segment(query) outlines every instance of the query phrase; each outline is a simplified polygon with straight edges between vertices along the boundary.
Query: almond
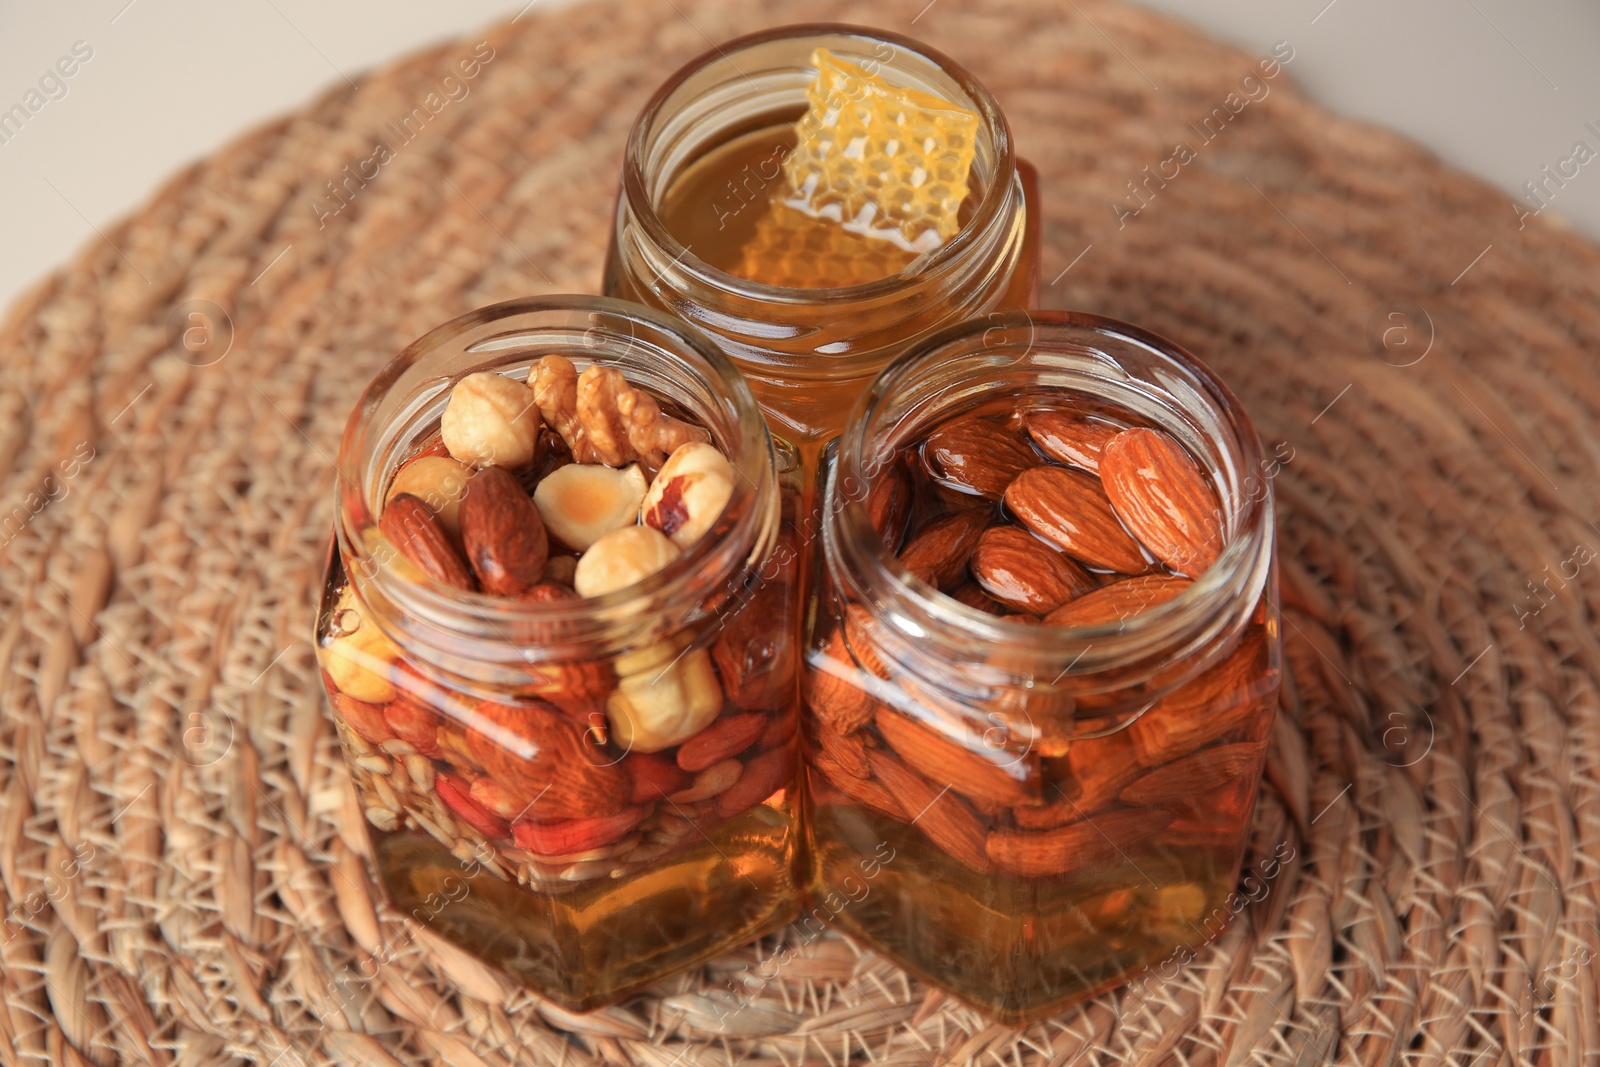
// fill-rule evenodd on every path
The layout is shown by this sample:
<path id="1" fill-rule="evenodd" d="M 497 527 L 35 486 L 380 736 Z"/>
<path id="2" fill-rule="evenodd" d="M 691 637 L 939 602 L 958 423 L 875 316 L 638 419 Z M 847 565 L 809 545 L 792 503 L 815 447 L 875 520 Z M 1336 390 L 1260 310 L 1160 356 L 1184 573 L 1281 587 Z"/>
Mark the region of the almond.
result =
<path id="1" fill-rule="evenodd" d="M 808 725 L 815 755 L 819 757 L 824 755 L 841 769 L 848 776 L 858 779 L 867 779 L 872 773 L 867 757 L 868 747 L 863 734 L 837 731 L 824 719 L 813 717 Z"/>
<path id="2" fill-rule="evenodd" d="M 1007 613 L 1006 607 L 993 599 L 975 582 L 967 582 L 947 594 L 959 602 L 978 611 L 993 615 L 1003 615 Z"/>
<path id="3" fill-rule="evenodd" d="M 641 822 L 650 809 L 642 806 L 626 807 L 613 815 L 544 823 L 520 821 L 512 825 L 512 832 L 516 845 L 538 855 L 557 856 L 583 852 L 613 843 L 630 831 Z"/>
<path id="4" fill-rule="evenodd" d="M 383 716 L 392 734 L 410 745 L 425 756 L 435 758 L 441 755 L 437 739 L 441 718 L 435 710 L 411 695 L 402 693 L 383 707 Z"/>
<path id="5" fill-rule="evenodd" d="M 1038 463 L 1038 457 L 1024 439 L 993 422 L 979 418 L 967 418 L 948 423 L 928 436 L 920 452 L 930 473 L 940 484 L 992 500 L 999 500 L 1013 477 Z"/>
<path id="6" fill-rule="evenodd" d="M 1192 584 L 1189 579 L 1163 574 L 1151 574 L 1116 581 L 1084 594 L 1047 614 L 1043 620 L 1047 625 L 1076 627 L 1107 624 L 1122 621 L 1175 598 Z"/>
<path id="7" fill-rule="evenodd" d="M 982 739 L 968 735 L 976 745 L 962 744 L 893 710 L 882 708 L 876 715 L 875 724 L 887 744 L 902 759 L 941 787 L 945 785 L 970 798 L 1012 805 L 1039 804 L 1041 795 L 1037 761 L 1003 749 L 982 750 Z"/>
<path id="8" fill-rule="evenodd" d="M 421 499 L 408 493 L 399 493 L 390 499 L 385 506 L 379 521 L 379 529 L 404 557 L 430 578 L 458 589 L 471 591 L 477 587 L 465 561 L 450 540 L 437 516 Z"/>
<path id="9" fill-rule="evenodd" d="M 493 839 L 502 839 L 510 835 L 511 829 L 506 820 L 485 808 L 471 797 L 469 784 L 450 774 L 440 773 L 435 775 L 435 788 L 438 795 L 451 812 L 486 837 Z"/>
<path id="10" fill-rule="evenodd" d="M 758 586 L 746 602 L 722 617 L 723 630 L 710 651 L 728 701 L 747 711 L 764 711 L 792 706 L 795 695 L 794 643 L 790 623 L 794 574 L 788 567 Z"/>
<path id="11" fill-rule="evenodd" d="M 686 741 L 679 747 L 676 759 L 678 766 L 689 773 L 697 773 L 717 763 L 740 754 L 757 740 L 766 729 L 766 719 L 763 715 L 746 712 L 721 717 Z"/>
<path id="12" fill-rule="evenodd" d="M 891 674 L 878 652 L 878 623 L 867 608 L 858 602 L 851 601 L 846 604 L 844 619 L 844 633 L 845 643 L 849 656 L 864 670 L 878 679 L 889 679 Z"/>
<path id="13" fill-rule="evenodd" d="M 876 476 L 866 496 L 865 505 L 869 520 L 890 553 L 898 553 L 903 545 L 912 503 L 912 489 L 910 477 L 902 461 L 897 457 Z"/>
<path id="14" fill-rule="evenodd" d="M 1170 812 L 1123 808 L 1107 811 L 1053 830 L 1038 832 L 1014 831 L 995 831 L 987 836 L 985 847 L 987 857 L 1002 870 L 1025 877 L 1049 877 L 1129 860 L 1128 855 L 1141 842 L 1160 832 L 1174 818 Z"/>
<path id="15" fill-rule="evenodd" d="M 462 540 L 469 563 L 483 591 L 492 595 L 518 597 L 534 587 L 542 578 L 548 554 L 548 540 L 541 517 L 515 476 L 502 466 L 482 468 L 468 480 L 459 518 Z"/>
<path id="16" fill-rule="evenodd" d="M 965 802 L 946 785 L 936 785 L 888 753 L 872 750 L 868 755 L 873 775 L 909 814 L 910 823 L 953 858 L 974 870 L 985 871 L 992 867 L 985 853 L 985 834 L 981 822 Z"/>
<path id="17" fill-rule="evenodd" d="M 1115 802 L 1120 791 L 1150 769 L 1140 759 L 1126 730 L 1101 737 L 1072 741 L 1065 755 L 1051 761 L 1050 768 L 1056 779 L 1050 804 L 1034 808 L 1017 807 L 1014 812 L 1018 826 L 1027 829 L 1050 829 L 1071 823 L 1093 815 Z"/>
<path id="18" fill-rule="evenodd" d="M 1142 573 L 1151 569 L 1139 545 L 1121 525 L 1100 483 L 1091 476 L 1053 466 L 1038 466 L 1016 476 L 1003 497 L 1008 508 L 1033 533 L 1090 566 L 1127 574 Z"/>
<path id="19" fill-rule="evenodd" d="M 938 519 L 922 529 L 902 550 L 898 561 L 911 573 L 942 590 L 957 587 L 966 576 L 969 558 L 979 536 L 993 518 L 989 508 L 970 508 Z"/>
<path id="20" fill-rule="evenodd" d="M 1062 772 L 1055 787 L 1062 797 L 1073 801 L 1087 814 L 1111 804 L 1123 787 L 1141 775 L 1148 767 L 1139 757 L 1137 748 L 1126 730 L 1121 730 L 1099 737 L 1073 742 L 1057 766 Z"/>
<path id="21" fill-rule="evenodd" d="M 516 599 L 529 603 L 552 603 L 580 599 L 575 591 L 568 586 L 556 581 L 545 580 L 533 585 Z"/>
<path id="22" fill-rule="evenodd" d="M 1053 460 L 1094 473 L 1098 473 L 1102 450 L 1106 443 L 1120 432 L 1120 427 L 1089 418 L 1079 413 L 1065 411 L 1038 410 L 1027 413 L 1026 427 L 1030 436 L 1039 449 Z"/>
<path id="23" fill-rule="evenodd" d="M 735 783 L 715 798 L 714 811 L 720 818 L 730 818 L 764 801 L 779 790 L 787 787 L 793 782 L 795 771 L 795 751 L 792 745 L 770 751 L 754 757 L 746 763 L 744 772 Z"/>
<path id="24" fill-rule="evenodd" d="M 329 686 L 330 699 L 338 715 L 353 732 L 371 745 L 378 745 L 394 736 L 386 721 L 383 706 L 358 700 Z"/>
<path id="25" fill-rule="evenodd" d="M 777 747 L 793 737 L 797 728 L 797 717 L 792 708 L 769 716 L 767 725 L 755 745 L 756 751 L 765 752 Z"/>
<path id="26" fill-rule="evenodd" d="M 492 779 L 485 777 L 477 777 L 472 782 L 470 793 L 471 799 L 481 807 L 505 819 L 507 823 L 523 814 L 524 803 L 509 794 Z"/>
<path id="27" fill-rule="evenodd" d="M 867 777 L 857 776 L 825 753 L 814 753 L 809 760 L 810 768 L 822 775 L 827 781 L 847 798 L 899 821 L 904 821 L 909 818 L 895 796 L 870 776 L 870 769 Z M 817 791 L 817 785 L 813 780 L 812 788 Z"/>
<path id="28" fill-rule="evenodd" d="M 688 788 L 692 781 L 692 776 L 678 767 L 676 763 L 661 755 L 632 752 L 624 759 L 623 764 L 631 775 L 633 787 L 630 801 L 635 804 L 659 800 Z"/>
<path id="29" fill-rule="evenodd" d="M 1260 743 L 1241 742 L 1232 744 L 1208 747 L 1144 773 L 1121 791 L 1120 798 L 1126 804 L 1158 806 L 1182 801 L 1207 798 L 1258 766 L 1264 749 Z"/>
<path id="30" fill-rule="evenodd" d="M 1078 565 L 1024 529 L 1013 526 L 993 526 L 980 535 L 970 561 L 971 575 L 989 596 L 1017 612 L 1042 615 L 1094 588 L 1094 580 Z"/>
<path id="31" fill-rule="evenodd" d="M 1215 562 L 1223 547 L 1223 536 L 1217 498 L 1211 483 L 1190 454 L 1169 434 L 1146 427 L 1124 430 L 1108 442 L 1103 451 L 1100 473 L 1106 493 L 1117 515 L 1137 539 L 1170 568 L 1196 578 Z"/>
<path id="32" fill-rule="evenodd" d="M 565 661 L 530 664 L 522 669 L 523 684 L 516 688 L 517 695 L 542 699 L 578 720 L 586 720 L 591 713 L 603 712 L 607 698 L 615 686 L 615 674 L 609 662 L 594 660 L 569 660 Z"/>
<path id="33" fill-rule="evenodd" d="M 1025 830 L 1043 830 L 1054 829 L 1080 821 L 1089 813 L 1079 804 L 1061 797 L 1043 805 L 1032 807 L 1019 807 L 1014 810 L 1014 816 L 1018 827 Z"/>
<path id="34" fill-rule="evenodd" d="M 851 681 L 860 671 L 846 644 L 843 627 L 833 629 L 825 646 L 807 662 L 804 684 L 806 703 L 815 716 L 835 732 L 846 733 L 856 730 L 870 721 L 878 702 L 862 687 Z"/>
<path id="35" fill-rule="evenodd" d="M 586 724 L 576 723 L 548 704 L 533 699 L 514 704 L 480 701 L 465 737 L 473 757 L 498 783 L 527 806 L 529 818 L 547 821 L 614 815 L 625 806 L 632 789 L 625 772 L 589 739 Z"/>
<path id="36" fill-rule="evenodd" d="M 1247 631 L 1240 643 L 1224 660 L 1156 702 L 1146 713 L 1129 725 L 1127 731 L 1146 766 L 1157 766 L 1238 730 L 1250 729 L 1252 735 L 1267 729 L 1275 703 L 1276 679 L 1267 655 L 1263 630 L 1258 627 Z"/>
<path id="37" fill-rule="evenodd" d="M 398 468 L 386 492 L 386 501 L 401 493 L 408 493 L 421 499 L 439 518 L 446 531 L 454 538 L 459 538 L 459 510 L 471 471 L 459 461 L 444 454 L 442 442 L 438 446 L 442 454 L 414 456 Z"/>

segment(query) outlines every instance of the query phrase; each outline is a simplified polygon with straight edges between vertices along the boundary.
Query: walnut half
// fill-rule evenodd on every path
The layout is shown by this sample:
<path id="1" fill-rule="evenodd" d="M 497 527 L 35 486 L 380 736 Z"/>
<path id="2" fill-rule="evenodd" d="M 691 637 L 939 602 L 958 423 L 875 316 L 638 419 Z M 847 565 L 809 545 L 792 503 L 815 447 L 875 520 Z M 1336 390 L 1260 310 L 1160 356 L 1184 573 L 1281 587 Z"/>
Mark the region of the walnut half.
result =
<path id="1" fill-rule="evenodd" d="M 653 396 L 630 385 L 620 371 L 612 367 L 591 366 L 578 375 L 572 363 L 562 356 L 545 356 L 534 372 L 534 393 L 544 421 L 559 433 L 579 463 L 601 462 L 616 468 L 639 460 L 657 469 L 678 446 L 690 442 L 709 442 L 709 435 L 703 430 L 663 414 Z"/>

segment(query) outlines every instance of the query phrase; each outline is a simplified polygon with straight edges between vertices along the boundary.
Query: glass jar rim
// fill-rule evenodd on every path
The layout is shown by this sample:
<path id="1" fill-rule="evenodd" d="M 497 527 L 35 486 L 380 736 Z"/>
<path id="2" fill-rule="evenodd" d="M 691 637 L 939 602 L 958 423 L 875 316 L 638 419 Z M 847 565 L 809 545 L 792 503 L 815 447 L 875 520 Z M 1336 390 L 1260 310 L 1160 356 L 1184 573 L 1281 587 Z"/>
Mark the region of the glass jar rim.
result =
<path id="1" fill-rule="evenodd" d="M 701 53 L 669 77 L 648 100 L 633 124 L 624 152 L 621 190 L 635 221 L 653 244 L 669 255 L 673 263 L 705 287 L 735 297 L 772 303 L 806 305 L 821 303 L 866 301 L 917 285 L 959 262 L 1003 214 L 1011 198 L 1016 164 L 1009 124 L 990 91 L 968 70 L 943 53 L 903 35 L 845 23 L 815 23 L 784 26 L 741 36 Z M 799 289 L 764 284 L 719 269 L 694 256 L 664 225 L 651 198 L 642 163 L 652 125 L 672 95 L 696 74 L 749 48 L 780 41 L 831 35 L 887 43 L 924 59 L 953 80 L 978 110 L 982 129 L 987 130 L 995 143 L 995 175 L 986 185 L 972 218 L 948 241 L 917 259 L 917 272 L 896 274 L 851 286 Z"/>
<path id="2" fill-rule="evenodd" d="M 372 582 L 385 600 L 461 637 L 505 638 L 505 627 L 534 625 L 554 632 L 565 626 L 576 635 L 580 622 L 628 620 L 688 589 L 707 574 L 732 575 L 753 556 L 765 553 L 762 531 L 773 524 L 766 512 L 776 509 L 776 458 L 772 442 L 749 385 L 727 357 L 685 324 L 646 307 L 606 297 L 559 294 L 511 300 L 479 308 L 441 324 L 409 344 L 372 379 L 352 411 L 341 440 L 337 462 L 336 529 L 339 550 L 355 583 Z M 390 470 L 371 452 L 378 409 L 404 375 L 442 348 L 477 333 L 485 335 L 462 345 L 466 352 L 493 341 L 495 329 L 518 317 L 548 318 L 542 329 L 553 332 L 561 319 L 586 314 L 647 329 L 660 338 L 653 346 L 683 361 L 686 371 L 701 376 L 726 407 L 726 425 L 709 428 L 735 471 L 735 490 L 714 528 L 721 536 L 704 536 L 665 567 L 634 585 L 598 596 L 551 602 L 530 602 L 456 589 L 409 568 L 401 569 L 375 559 L 381 550 L 390 560 L 401 555 L 379 528 L 373 504 L 382 488 L 371 479 Z M 640 344 L 638 333 L 617 334 L 592 325 L 583 343 L 594 337 L 594 353 L 604 353 L 606 343 Z M 531 321 L 523 329 L 541 328 Z"/>
<path id="3" fill-rule="evenodd" d="M 890 625 L 911 621 L 917 632 L 900 635 L 926 641 L 924 621 L 961 632 L 966 637 L 1052 662 L 1070 661 L 1056 681 L 1072 675 L 1070 669 L 1094 647 L 1100 650 L 1090 674 L 1113 669 L 1157 655 L 1222 604 L 1234 602 L 1243 584 L 1257 585 L 1255 596 L 1264 590 L 1273 553 L 1274 505 L 1270 486 L 1263 482 L 1264 492 L 1236 494 L 1234 511 L 1223 510 L 1236 531 L 1215 563 L 1177 596 L 1118 622 L 1076 626 L 1048 626 L 1005 620 L 967 605 L 916 579 L 885 548 L 867 513 L 866 494 L 882 451 L 874 453 L 873 417 L 900 388 L 928 366 L 952 357 L 951 350 L 977 342 L 993 359 L 1015 363 L 1042 347 L 1066 351 L 1085 348 L 1095 336 L 1131 343 L 1154 357 L 1224 415 L 1223 423 L 1231 429 L 1235 470 L 1251 472 L 1264 470 L 1264 450 L 1256 430 L 1233 392 L 1200 360 L 1177 343 L 1126 322 L 1089 313 L 1051 310 L 1007 312 L 947 327 L 901 355 L 881 372 L 853 409 L 840 440 L 839 455 L 827 488 L 827 520 L 823 523 L 824 551 L 830 572 L 859 595 L 870 594 L 887 606 Z M 839 484 L 852 478 L 860 488 L 840 504 Z M 996 334 L 1026 335 L 1020 346 L 1012 335 L 996 341 Z"/>

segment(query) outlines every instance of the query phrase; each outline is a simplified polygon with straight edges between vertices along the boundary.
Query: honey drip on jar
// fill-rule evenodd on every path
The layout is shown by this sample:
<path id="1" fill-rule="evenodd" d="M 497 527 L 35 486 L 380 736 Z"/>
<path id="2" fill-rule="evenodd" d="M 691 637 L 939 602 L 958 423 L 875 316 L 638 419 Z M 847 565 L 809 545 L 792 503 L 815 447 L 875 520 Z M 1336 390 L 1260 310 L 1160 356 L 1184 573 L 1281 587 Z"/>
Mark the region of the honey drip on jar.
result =
<path id="1" fill-rule="evenodd" d="M 811 107 L 795 121 L 771 125 L 733 138 L 683 173 L 666 196 L 661 215 L 668 228 L 696 257 L 721 270 L 768 285 L 803 289 L 854 286 L 904 272 L 955 234 L 971 215 L 971 173 L 979 116 L 930 94 L 889 84 L 873 72 L 818 49 L 811 59 L 819 72 L 806 92 Z"/>

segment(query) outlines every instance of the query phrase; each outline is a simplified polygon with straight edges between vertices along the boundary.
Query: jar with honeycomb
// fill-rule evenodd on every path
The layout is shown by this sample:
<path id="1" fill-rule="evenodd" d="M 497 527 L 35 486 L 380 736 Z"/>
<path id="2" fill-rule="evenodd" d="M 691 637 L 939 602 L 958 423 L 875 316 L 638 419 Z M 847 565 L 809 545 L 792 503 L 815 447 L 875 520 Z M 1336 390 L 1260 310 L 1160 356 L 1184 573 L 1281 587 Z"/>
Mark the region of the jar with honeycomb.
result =
<path id="1" fill-rule="evenodd" d="M 1171 958 L 1183 962 L 1227 924 L 1277 701 L 1281 667 L 1270 465 L 1239 403 L 1209 371 L 1171 343 L 1127 325 L 1087 315 L 1044 313 L 953 327 L 897 360 L 877 379 L 850 418 L 831 466 L 804 687 L 811 895 L 846 932 L 938 986 L 1010 1024 L 1033 1021 Z M 863 863 L 876 872 L 868 893 L 860 893 Z"/>
<path id="2" fill-rule="evenodd" d="M 317 626 L 318 656 L 382 885 L 397 910 L 573 1010 L 594 1008 L 784 924 L 797 910 L 796 647 L 770 619 L 794 616 L 793 456 L 777 454 L 748 388 L 723 356 L 681 325 L 643 308 L 601 298 L 551 297 L 486 307 L 440 327 L 413 344 L 374 380 L 352 415 L 340 448 L 335 536 Z"/>
<path id="3" fill-rule="evenodd" d="M 892 34 L 843 26 L 786 27 L 726 43 L 691 62 L 663 85 L 640 114 L 628 142 L 604 291 L 657 307 L 692 324 L 728 354 L 746 375 L 776 434 L 795 442 L 810 466 L 869 380 L 890 357 L 942 325 L 1033 303 L 1038 291 L 1038 201 L 1033 173 L 1015 154 L 1009 127 L 994 98 L 969 72 L 931 48 Z"/>

